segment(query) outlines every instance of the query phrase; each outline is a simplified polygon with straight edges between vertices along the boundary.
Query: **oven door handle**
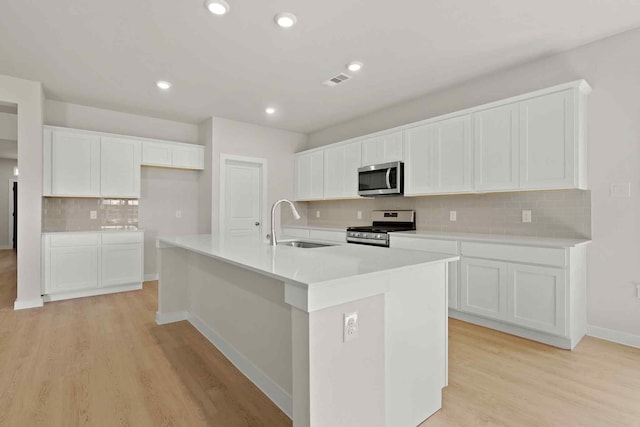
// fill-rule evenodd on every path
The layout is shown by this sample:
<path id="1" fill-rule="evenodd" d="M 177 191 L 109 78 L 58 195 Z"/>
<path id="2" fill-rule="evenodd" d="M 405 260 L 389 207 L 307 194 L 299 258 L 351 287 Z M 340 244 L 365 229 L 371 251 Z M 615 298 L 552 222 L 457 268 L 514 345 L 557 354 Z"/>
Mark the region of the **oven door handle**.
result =
<path id="1" fill-rule="evenodd" d="M 391 168 L 388 168 L 386 172 L 386 184 L 388 189 L 392 189 L 390 180 Z"/>

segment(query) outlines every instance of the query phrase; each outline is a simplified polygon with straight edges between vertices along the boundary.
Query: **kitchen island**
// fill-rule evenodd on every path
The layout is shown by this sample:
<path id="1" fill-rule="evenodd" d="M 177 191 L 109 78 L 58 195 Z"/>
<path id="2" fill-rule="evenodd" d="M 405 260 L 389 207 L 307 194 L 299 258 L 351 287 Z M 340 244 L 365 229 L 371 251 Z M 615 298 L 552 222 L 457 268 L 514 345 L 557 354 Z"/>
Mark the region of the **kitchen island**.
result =
<path id="1" fill-rule="evenodd" d="M 156 320 L 159 325 L 187 319 L 293 420 L 294 427 L 347 426 L 416 426 L 440 408 L 442 389 L 447 383 L 447 262 L 458 260 L 458 256 L 345 244 L 308 249 L 285 246 L 274 247 L 254 240 L 235 239 L 227 242 L 210 235 L 195 235 L 157 239 L 160 263 L 159 304 Z"/>

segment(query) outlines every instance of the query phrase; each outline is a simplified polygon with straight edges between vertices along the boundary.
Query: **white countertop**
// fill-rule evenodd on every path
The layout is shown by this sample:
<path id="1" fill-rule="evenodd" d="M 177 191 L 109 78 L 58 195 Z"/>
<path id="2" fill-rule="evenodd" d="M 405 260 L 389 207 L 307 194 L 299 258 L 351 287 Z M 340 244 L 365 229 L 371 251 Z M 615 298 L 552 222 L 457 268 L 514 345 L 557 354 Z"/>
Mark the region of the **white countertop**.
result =
<path id="1" fill-rule="evenodd" d="M 572 247 L 592 242 L 588 239 L 555 238 L 547 237 L 521 236 L 511 235 L 484 234 L 476 233 L 462 233 L 418 230 L 416 231 L 397 232 L 391 233 L 392 245 L 393 243 L 393 236 L 397 236 L 417 238 L 424 238 L 446 240 L 454 240 L 474 242 L 495 243 L 501 243 L 513 245 L 564 248 Z"/>
<path id="2" fill-rule="evenodd" d="M 290 228 L 291 229 L 303 229 L 314 230 L 331 231 L 342 232 L 346 233 L 346 228 L 348 227 L 331 227 L 319 226 L 299 225 L 282 225 L 281 228 L 284 229 Z"/>
<path id="3" fill-rule="evenodd" d="M 54 231 L 42 232 L 41 235 L 56 234 L 87 234 L 92 233 L 90 234 L 100 233 L 104 234 L 109 233 L 127 233 L 138 232 L 142 232 L 145 230 L 137 229 L 108 229 L 104 230 L 100 230 L 78 231 Z"/>
<path id="4" fill-rule="evenodd" d="M 336 244 L 330 241 L 334 246 L 306 249 L 279 245 L 275 248 L 266 243 L 239 238 L 226 242 L 211 235 L 189 235 L 191 236 L 159 237 L 157 241 L 159 247 L 178 247 L 220 260 L 287 282 L 309 287 L 349 277 L 369 275 L 421 265 L 459 260 L 459 256 L 443 254 L 348 244 Z"/>

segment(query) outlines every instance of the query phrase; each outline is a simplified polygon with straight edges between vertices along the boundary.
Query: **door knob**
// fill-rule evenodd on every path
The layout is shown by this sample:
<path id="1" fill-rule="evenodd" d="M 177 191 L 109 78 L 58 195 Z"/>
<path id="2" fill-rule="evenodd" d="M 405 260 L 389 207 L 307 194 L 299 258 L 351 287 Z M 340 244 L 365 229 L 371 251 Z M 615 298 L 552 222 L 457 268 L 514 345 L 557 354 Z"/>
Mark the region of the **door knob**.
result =
<path id="1" fill-rule="evenodd" d="M 255 226 L 260 226 L 260 222 L 255 222 Z"/>

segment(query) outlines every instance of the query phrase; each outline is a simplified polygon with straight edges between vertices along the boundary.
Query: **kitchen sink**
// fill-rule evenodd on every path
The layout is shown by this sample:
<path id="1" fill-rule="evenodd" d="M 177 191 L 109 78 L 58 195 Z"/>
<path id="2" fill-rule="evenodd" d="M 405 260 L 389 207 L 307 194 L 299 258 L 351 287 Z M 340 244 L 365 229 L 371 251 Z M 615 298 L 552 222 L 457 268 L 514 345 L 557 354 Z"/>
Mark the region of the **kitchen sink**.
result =
<path id="1" fill-rule="evenodd" d="M 284 245 L 299 248 L 317 248 L 321 247 L 336 246 L 332 244 L 318 243 L 302 241 L 285 241 L 283 242 L 279 242 L 278 245 Z"/>

